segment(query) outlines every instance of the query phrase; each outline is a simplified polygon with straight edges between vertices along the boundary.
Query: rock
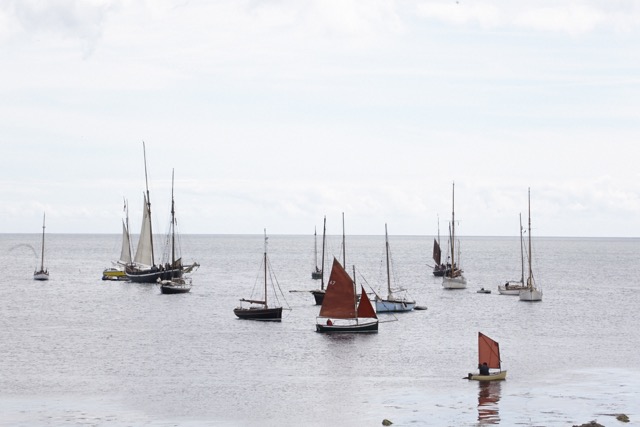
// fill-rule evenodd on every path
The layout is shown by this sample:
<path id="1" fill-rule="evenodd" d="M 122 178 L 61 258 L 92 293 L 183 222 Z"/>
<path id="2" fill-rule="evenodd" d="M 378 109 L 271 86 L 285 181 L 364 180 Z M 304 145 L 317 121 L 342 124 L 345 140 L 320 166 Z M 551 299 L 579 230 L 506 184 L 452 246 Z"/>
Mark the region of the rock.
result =
<path id="1" fill-rule="evenodd" d="M 581 424 L 583 425 L 575 425 L 572 427 L 606 427 L 600 424 L 595 421 L 590 421 L 592 422 Z"/>
<path id="2" fill-rule="evenodd" d="M 630 421 L 629 417 L 625 414 L 620 414 L 616 416 L 616 419 L 619 421 L 624 422 L 626 423 Z"/>
<path id="3" fill-rule="evenodd" d="M 390 420 L 386 419 L 385 418 L 382 422 L 382 425 L 387 426 L 389 426 L 393 424 Z"/>

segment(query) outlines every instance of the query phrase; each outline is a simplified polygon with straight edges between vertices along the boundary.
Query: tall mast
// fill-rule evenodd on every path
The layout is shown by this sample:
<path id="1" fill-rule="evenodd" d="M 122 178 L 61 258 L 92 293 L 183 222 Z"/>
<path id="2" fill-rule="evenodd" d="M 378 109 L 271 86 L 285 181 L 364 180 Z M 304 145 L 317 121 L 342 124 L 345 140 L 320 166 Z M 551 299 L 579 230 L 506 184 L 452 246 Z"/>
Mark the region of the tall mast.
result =
<path id="1" fill-rule="evenodd" d="M 148 178 L 146 156 L 146 150 L 144 140 L 143 143 L 143 152 L 145 172 L 146 197 L 147 205 L 147 213 L 149 216 L 149 225 L 151 248 L 151 255 L 152 265 L 155 265 L 154 249 L 153 240 L 153 236 L 151 216 L 151 210 L 150 195 L 148 185 Z"/>
<path id="2" fill-rule="evenodd" d="M 128 204 L 127 200 L 123 198 L 124 202 L 125 218 L 125 223 L 127 239 L 127 248 L 129 264 L 131 264 L 133 259 L 132 254 L 131 239 L 130 241 L 129 225 Z"/>
<path id="3" fill-rule="evenodd" d="M 386 257 L 387 279 L 388 294 L 388 298 L 392 297 L 391 296 L 390 272 L 389 255 L 389 246 L 387 230 L 387 225 L 385 222 L 385 229 Z"/>
<path id="4" fill-rule="evenodd" d="M 322 250 L 322 257 L 321 278 L 321 290 L 324 290 L 324 279 L 325 251 L 326 230 L 326 214 L 324 217 L 323 231 Z"/>
<path id="5" fill-rule="evenodd" d="M 524 264 L 523 245 L 524 245 L 523 238 L 523 230 L 521 218 L 521 213 L 519 214 L 520 222 L 520 237 L 521 257 L 521 278 L 520 282 L 524 285 Z"/>
<path id="6" fill-rule="evenodd" d="M 344 211 L 342 214 L 342 224 L 343 236 L 342 243 L 343 261 L 343 265 L 345 268 L 346 270 L 346 255 L 345 238 Z"/>
<path id="7" fill-rule="evenodd" d="M 530 188 L 528 188 L 528 244 L 528 253 L 529 275 L 527 284 L 530 288 L 533 285 L 532 280 L 532 267 L 531 236 L 531 225 L 530 202 Z"/>
<path id="8" fill-rule="evenodd" d="M 176 222 L 175 218 L 174 199 L 174 169 L 172 169 L 172 176 L 171 199 L 171 253 L 172 251 L 171 258 L 171 265 L 172 271 L 175 266 L 175 226 Z"/>
<path id="9" fill-rule="evenodd" d="M 268 308 L 267 299 L 267 241 L 268 239 L 266 233 L 266 227 L 264 230 L 264 262 L 264 300 L 265 308 Z"/>
<path id="10" fill-rule="evenodd" d="M 454 248 L 455 244 L 455 183 L 453 183 L 452 198 L 452 212 L 451 235 L 451 250 L 452 268 L 451 266 L 452 272 L 452 277 L 455 270 L 455 252 Z"/>
<path id="11" fill-rule="evenodd" d="M 45 230 L 45 213 L 43 213 L 43 223 L 42 230 L 43 228 L 42 237 L 41 256 L 41 264 L 40 271 L 43 271 L 44 269 L 44 250 Z"/>

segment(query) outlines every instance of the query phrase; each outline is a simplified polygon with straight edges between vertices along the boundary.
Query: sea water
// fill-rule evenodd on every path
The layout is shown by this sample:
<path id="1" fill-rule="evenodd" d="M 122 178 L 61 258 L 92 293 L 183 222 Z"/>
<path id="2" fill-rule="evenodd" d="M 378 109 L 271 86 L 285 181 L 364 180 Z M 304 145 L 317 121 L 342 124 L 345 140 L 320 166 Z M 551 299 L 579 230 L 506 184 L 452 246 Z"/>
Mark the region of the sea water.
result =
<path id="1" fill-rule="evenodd" d="M 320 287 L 320 281 L 310 279 L 315 264 L 313 236 L 269 236 L 269 260 L 285 299 L 282 323 L 239 320 L 232 314 L 240 298 L 247 298 L 262 286 L 263 235 L 182 235 L 181 246 L 185 261 L 195 260 L 202 265 L 193 275 L 193 291 L 179 295 L 162 295 L 156 285 L 101 281 L 101 273 L 120 252 L 119 235 L 47 235 L 45 262 L 51 273 L 49 282 L 33 281 L 32 272 L 39 263 L 39 235 L 4 235 L 0 235 L 1 286 L 0 309 L 0 426 L 379 426 L 385 418 L 400 426 L 455 426 L 500 425 L 570 426 L 595 420 L 605 425 L 622 425 L 614 416 L 624 412 L 632 421 L 626 425 L 640 425 L 640 262 L 640 239 L 574 238 L 536 238 L 533 244 L 533 273 L 544 293 L 543 302 L 529 303 L 498 294 L 497 285 L 520 277 L 521 263 L 519 237 L 461 237 L 461 261 L 469 286 L 463 290 L 445 290 L 430 271 L 433 236 L 390 236 L 392 281 L 428 310 L 380 315 L 379 333 L 363 335 L 327 335 L 314 332 L 318 310 L 309 291 Z M 326 266 L 335 255 L 367 290 L 386 293 L 385 242 L 382 236 L 347 236 L 343 255 L 341 236 L 328 236 Z M 507 381 L 485 384 L 462 379 L 476 369 L 478 330 L 499 342 Z M 492 294 L 476 293 L 482 286 Z"/>

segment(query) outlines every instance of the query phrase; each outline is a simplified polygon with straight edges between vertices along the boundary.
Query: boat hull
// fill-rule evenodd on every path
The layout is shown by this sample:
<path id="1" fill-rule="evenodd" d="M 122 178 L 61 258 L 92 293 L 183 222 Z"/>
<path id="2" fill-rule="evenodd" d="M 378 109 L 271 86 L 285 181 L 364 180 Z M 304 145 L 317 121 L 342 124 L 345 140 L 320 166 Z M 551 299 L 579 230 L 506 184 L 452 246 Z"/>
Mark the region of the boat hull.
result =
<path id="1" fill-rule="evenodd" d="M 438 265 L 433 268 L 433 275 L 437 277 L 443 277 L 446 273 L 450 271 L 450 270 L 451 269 L 444 265 Z"/>
<path id="2" fill-rule="evenodd" d="M 542 299 L 542 291 L 535 288 L 526 288 L 528 289 L 524 289 L 519 292 L 519 300 L 522 301 L 532 302 L 541 301 Z"/>
<path id="3" fill-rule="evenodd" d="M 176 269 L 162 270 L 149 269 L 145 270 L 132 270 L 126 271 L 126 276 L 130 281 L 138 283 L 156 283 L 162 280 L 169 280 L 178 277 L 182 277 L 183 271 L 181 268 Z"/>
<path id="4" fill-rule="evenodd" d="M 41 281 L 45 281 L 49 280 L 49 275 L 48 271 L 37 271 L 39 272 L 35 272 L 33 277 L 35 281 L 36 280 Z"/>
<path id="5" fill-rule="evenodd" d="M 507 373 L 506 369 L 505 371 L 503 371 L 492 373 L 488 375 L 473 374 L 469 373 L 467 379 L 471 380 L 484 381 L 495 381 L 506 380 Z"/>
<path id="6" fill-rule="evenodd" d="M 313 294 L 316 306 L 317 305 L 322 305 L 324 299 L 325 293 L 325 291 L 323 290 L 315 290 L 310 292 Z"/>
<path id="7" fill-rule="evenodd" d="M 312 279 L 317 280 L 321 279 L 322 277 L 322 272 L 320 271 L 315 271 L 311 273 L 311 275 Z"/>
<path id="8" fill-rule="evenodd" d="M 162 294 L 177 294 L 188 293 L 191 289 L 191 285 L 190 281 L 185 281 L 181 279 L 176 279 L 179 281 L 173 280 L 174 281 L 169 280 L 165 280 L 160 282 L 160 289 Z"/>
<path id="9" fill-rule="evenodd" d="M 392 300 L 376 299 L 376 313 L 387 312 L 403 312 L 410 311 L 414 309 L 416 304 L 415 301 Z"/>
<path id="10" fill-rule="evenodd" d="M 378 333 L 378 321 L 373 322 L 361 323 L 356 324 L 338 325 L 331 325 L 316 323 L 316 332 L 325 333 Z"/>
<path id="11" fill-rule="evenodd" d="M 277 321 L 281 321 L 282 313 L 282 307 L 268 308 L 261 308 L 257 307 L 253 308 L 240 308 L 242 307 L 234 309 L 234 313 L 239 319 L 254 320 Z"/>
<path id="12" fill-rule="evenodd" d="M 505 295 L 519 295 L 520 291 L 521 290 L 526 289 L 528 288 L 521 283 L 523 282 L 508 282 L 507 284 L 501 285 L 498 286 L 498 290 L 500 294 Z"/>
<path id="13" fill-rule="evenodd" d="M 444 276 L 443 279 L 442 285 L 444 289 L 464 289 L 467 287 L 467 283 L 466 278 L 462 275 L 453 278 Z"/>
<path id="14" fill-rule="evenodd" d="M 103 272 L 102 280 L 111 280 L 116 281 L 129 280 L 124 270 L 120 270 L 113 268 L 109 268 L 111 269 L 105 269 Z"/>

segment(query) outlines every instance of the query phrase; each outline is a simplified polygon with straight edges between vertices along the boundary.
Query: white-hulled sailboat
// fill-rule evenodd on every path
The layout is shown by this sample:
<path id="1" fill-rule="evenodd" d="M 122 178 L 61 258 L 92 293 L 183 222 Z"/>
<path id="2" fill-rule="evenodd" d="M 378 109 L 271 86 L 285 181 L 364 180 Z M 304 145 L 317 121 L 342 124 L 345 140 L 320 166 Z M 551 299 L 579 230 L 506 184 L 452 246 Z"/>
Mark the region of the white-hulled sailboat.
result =
<path id="1" fill-rule="evenodd" d="M 530 187 L 528 190 L 528 262 L 528 275 L 526 288 L 519 291 L 519 300 L 524 301 L 533 302 L 542 300 L 543 293 L 541 289 L 536 286 L 532 270 L 532 257 L 531 234 L 531 224 L 530 201 Z"/>
<path id="2" fill-rule="evenodd" d="M 383 298 L 377 295 L 375 296 L 376 311 L 377 313 L 384 312 L 401 312 L 410 311 L 414 309 L 416 302 L 408 298 L 404 295 L 401 297 L 396 296 L 392 291 L 391 283 L 390 262 L 390 253 L 387 229 L 387 224 L 385 224 L 385 238 L 386 260 L 387 297 Z M 398 290 L 398 292 L 404 292 L 406 295 L 406 290 Z"/>
<path id="3" fill-rule="evenodd" d="M 34 271 L 34 275 L 33 276 L 34 280 L 45 281 L 49 279 L 49 271 L 44 266 L 44 251 L 45 243 L 44 245 L 45 239 L 45 214 L 43 214 L 42 238 L 41 251 L 40 267 Z"/>
<path id="4" fill-rule="evenodd" d="M 451 262 L 451 267 L 444 275 L 442 285 L 444 289 L 465 289 L 467 285 L 467 281 L 463 274 L 463 271 L 460 267 L 459 253 L 456 259 L 455 243 L 456 239 L 455 234 L 455 184 L 454 182 L 452 193 L 452 220 L 450 226 L 450 236 Z"/>
<path id="5" fill-rule="evenodd" d="M 519 295 L 520 290 L 527 288 L 524 283 L 524 252 L 523 229 L 521 219 L 521 213 L 520 215 L 520 238 L 521 260 L 521 276 L 519 281 L 512 280 L 507 282 L 503 285 L 499 285 L 498 288 L 499 293 L 503 295 Z"/>

